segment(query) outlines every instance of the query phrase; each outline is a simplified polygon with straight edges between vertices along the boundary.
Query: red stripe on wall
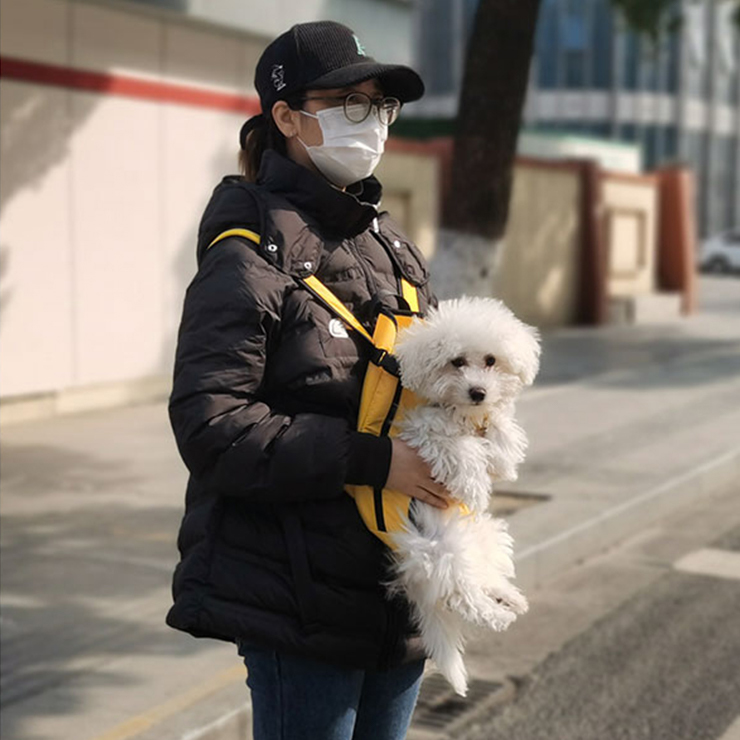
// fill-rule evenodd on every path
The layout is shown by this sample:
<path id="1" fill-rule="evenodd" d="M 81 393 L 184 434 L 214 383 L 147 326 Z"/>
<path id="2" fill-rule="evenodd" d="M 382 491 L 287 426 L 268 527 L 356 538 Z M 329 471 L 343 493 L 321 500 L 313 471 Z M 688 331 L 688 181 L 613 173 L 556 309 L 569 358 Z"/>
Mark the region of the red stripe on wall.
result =
<path id="1" fill-rule="evenodd" d="M 211 91 L 207 89 L 139 79 L 122 75 L 81 70 L 69 67 L 28 61 L 0 55 L 0 77 L 45 85 L 96 92 L 101 94 L 122 96 L 136 99 L 179 104 L 248 114 L 252 115 L 261 112 L 258 98 Z"/>

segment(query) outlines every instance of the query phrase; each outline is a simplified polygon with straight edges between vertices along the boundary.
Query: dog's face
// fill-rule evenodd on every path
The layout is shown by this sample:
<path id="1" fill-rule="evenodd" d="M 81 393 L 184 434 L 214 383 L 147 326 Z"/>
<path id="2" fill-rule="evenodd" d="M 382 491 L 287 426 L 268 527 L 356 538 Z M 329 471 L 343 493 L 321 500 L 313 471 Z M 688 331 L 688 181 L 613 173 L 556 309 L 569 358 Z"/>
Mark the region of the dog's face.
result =
<path id="1" fill-rule="evenodd" d="M 450 357 L 449 347 L 446 354 L 440 356 L 447 361 L 433 369 L 429 365 L 424 383 L 414 391 L 432 402 L 447 406 L 461 407 L 472 406 L 489 409 L 504 401 L 514 398 L 519 392 L 523 385 L 519 377 L 508 371 L 501 357 L 478 347 L 461 348 Z"/>
<path id="2" fill-rule="evenodd" d="M 519 320 L 500 300 L 481 298 L 464 298 L 440 303 L 439 308 L 431 311 L 425 321 L 417 321 L 399 335 L 395 352 L 400 364 L 403 384 L 429 402 L 484 413 L 511 401 L 524 386 L 532 383 L 539 368 L 540 347 L 537 330 Z"/>

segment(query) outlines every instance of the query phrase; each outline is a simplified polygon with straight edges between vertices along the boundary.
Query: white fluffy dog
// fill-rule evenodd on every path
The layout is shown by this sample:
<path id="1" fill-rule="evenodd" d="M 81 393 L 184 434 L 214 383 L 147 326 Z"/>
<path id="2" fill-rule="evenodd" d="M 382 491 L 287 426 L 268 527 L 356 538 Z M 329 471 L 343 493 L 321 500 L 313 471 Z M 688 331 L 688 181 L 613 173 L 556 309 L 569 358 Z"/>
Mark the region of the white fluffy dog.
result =
<path id="1" fill-rule="evenodd" d="M 387 585 L 391 592 L 402 591 L 409 600 L 429 654 L 458 694 L 466 695 L 467 676 L 462 657 L 465 621 L 502 631 L 529 608 L 525 597 L 509 580 L 514 577 L 513 542 L 504 520 L 492 517 L 488 511 L 493 482 L 515 480 L 527 446 L 526 435 L 514 419 L 514 401 L 523 387 L 532 383 L 539 369 L 540 344 L 538 330 L 520 321 L 500 300 L 465 297 L 441 303 L 424 321 L 416 321 L 399 335 L 394 353 L 400 363 L 402 383 L 423 400 L 398 421 L 398 436 L 412 446 L 430 464 L 433 477 L 447 488 L 454 498 L 468 506 L 470 514 L 454 504 L 443 510 L 413 498 L 405 530 L 393 533 L 394 577 Z"/>

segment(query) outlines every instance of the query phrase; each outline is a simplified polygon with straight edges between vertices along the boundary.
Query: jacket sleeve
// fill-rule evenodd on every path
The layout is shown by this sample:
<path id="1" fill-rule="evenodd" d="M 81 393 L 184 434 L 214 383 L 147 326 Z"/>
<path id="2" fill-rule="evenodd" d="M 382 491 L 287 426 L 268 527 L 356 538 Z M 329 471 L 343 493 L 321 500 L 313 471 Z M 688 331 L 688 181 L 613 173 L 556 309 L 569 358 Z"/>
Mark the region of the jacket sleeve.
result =
<path id="1" fill-rule="evenodd" d="M 169 414 L 180 454 L 193 477 L 207 480 L 208 488 L 222 495 L 269 502 L 325 498 L 341 495 L 348 477 L 363 476 L 368 456 L 375 456 L 381 468 L 390 464 L 387 443 L 377 440 L 375 445 L 353 430 L 346 419 L 313 413 L 283 414 L 259 400 L 268 353 L 280 330 L 282 297 L 286 279 L 238 240 L 226 239 L 206 257 L 186 293 L 178 339 Z M 377 480 L 378 465 L 370 467 Z"/>

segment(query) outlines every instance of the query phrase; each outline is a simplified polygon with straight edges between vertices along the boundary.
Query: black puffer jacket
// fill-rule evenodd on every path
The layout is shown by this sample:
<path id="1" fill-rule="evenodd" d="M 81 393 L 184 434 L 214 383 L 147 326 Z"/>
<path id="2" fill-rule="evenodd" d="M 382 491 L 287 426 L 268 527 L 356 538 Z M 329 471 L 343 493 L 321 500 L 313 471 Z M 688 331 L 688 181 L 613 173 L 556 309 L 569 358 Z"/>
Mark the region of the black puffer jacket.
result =
<path id="1" fill-rule="evenodd" d="M 187 290 L 178 340 L 170 418 L 180 452 L 190 472 L 185 513 L 178 541 L 181 557 L 173 578 L 174 604 L 166 617 L 169 625 L 197 636 L 253 642 L 296 654 L 354 667 L 385 668 L 422 656 L 420 642 L 410 624 L 407 602 L 386 599 L 382 582 L 387 575 L 387 551 L 380 541 L 367 531 L 350 496 L 342 490 L 346 483 L 383 485 L 390 465 L 390 441 L 354 432 L 369 347 L 353 332 L 348 332 L 295 278 L 314 273 L 372 330 L 374 298 L 394 305 L 401 274 L 418 287 L 422 312 L 432 301 L 424 258 L 385 213 L 377 214 L 380 186 L 372 176 L 360 183 L 356 194 L 339 191 L 305 168 L 269 150 L 264 156 L 257 187 L 228 176 L 217 187 L 200 223 L 197 274 Z M 261 245 L 230 237 L 207 249 L 214 236 L 236 225 L 261 233 Z"/>

